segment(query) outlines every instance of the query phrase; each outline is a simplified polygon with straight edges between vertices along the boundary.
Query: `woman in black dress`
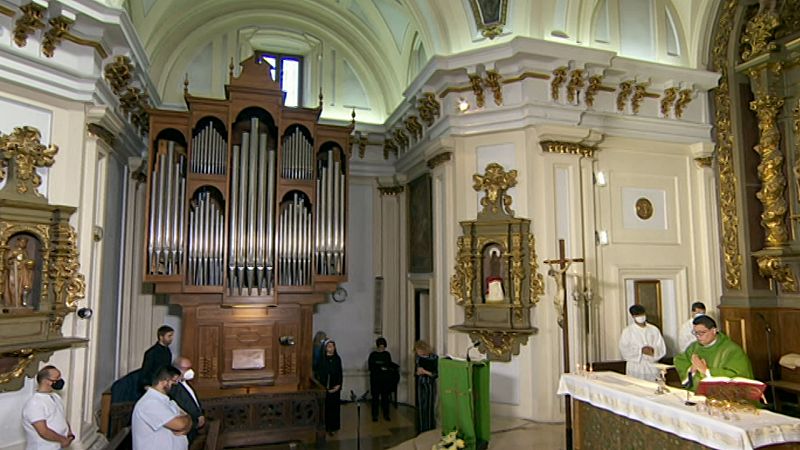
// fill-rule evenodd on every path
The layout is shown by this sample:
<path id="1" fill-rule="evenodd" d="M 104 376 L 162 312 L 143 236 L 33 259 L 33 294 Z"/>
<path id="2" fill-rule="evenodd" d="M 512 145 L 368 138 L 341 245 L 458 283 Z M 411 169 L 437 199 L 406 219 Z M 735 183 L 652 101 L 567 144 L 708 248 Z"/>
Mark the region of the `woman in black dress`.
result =
<path id="1" fill-rule="evenodd" d="M 432 350 L 430 346 L 427 342 L 421 340 L 416 342 L 414 347 L 416 355 L 415 359 L 416 365 L 416 399 L 417 415 L 416 426 L 419 433 L 437 428 L 435 416 L 436 412 L 437 383 L 438 373 L 438 357 Z"/>
<path id="2" fill-rule="evenodd" d="M 384 419 L 390 421 L 390 413 L 389 409 L 390 401 L 390 395 L 395 389 L 396 381 L 394 381 L 397 365 L 392 362 L 391 355 L 387 349 L 387 342 L 385 338 L 379 337 L 376 341 L 376 350 L 370 353 L 368 360 L 368 367 L 370 375 L 370 388 L 372 401 L 371 404 L 372 420 L 377 422 L 379 415 L 379 406 L 383 413 Z"/>
<path id="3" fill-rule="evenodd" d="M 343 379 L 342 364 L 341 359 L 336 350 L 336 343 L 332 340 L 327 340 L 324 344 L 324 355 L 320 360 L 316 369 L 317 379 L 326 389 L 325 412 L 325 423 L 327 434 L 332 435 L 340 429 L 340 399 L 341 387 Z"/>

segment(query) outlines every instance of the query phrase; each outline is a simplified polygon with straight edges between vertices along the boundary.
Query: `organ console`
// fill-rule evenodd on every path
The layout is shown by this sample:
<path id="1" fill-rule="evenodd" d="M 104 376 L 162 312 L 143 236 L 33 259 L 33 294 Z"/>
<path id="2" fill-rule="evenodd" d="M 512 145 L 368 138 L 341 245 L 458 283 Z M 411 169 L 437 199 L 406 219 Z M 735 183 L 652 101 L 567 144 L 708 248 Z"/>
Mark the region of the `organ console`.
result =
<path id="1" fill-rule="evenodd" d="M 347 278 L 346 237 L 348 201 L 348 164 L 353 123 L 346 127 L 318 123 L 322 108 L 294 108 L 284 106 L 279 83 L 270 77 L 270 67 L 256 55 L 242 62 L 238 78 L 232 72 L 225 99 L 199 98 L 184 92 L 188 111 L 150 110 L 150 134 L 144 280 L 155 285 L 155 292 L 169 295 L 170 302 L 182 306 L 182 353 L 196 362 L 198 388 L 209 396 L 227 387 L 225 394 L 306 388 L 311 374 L 311 344 L 313 305 L 325 301 L 326 295 Z"/>

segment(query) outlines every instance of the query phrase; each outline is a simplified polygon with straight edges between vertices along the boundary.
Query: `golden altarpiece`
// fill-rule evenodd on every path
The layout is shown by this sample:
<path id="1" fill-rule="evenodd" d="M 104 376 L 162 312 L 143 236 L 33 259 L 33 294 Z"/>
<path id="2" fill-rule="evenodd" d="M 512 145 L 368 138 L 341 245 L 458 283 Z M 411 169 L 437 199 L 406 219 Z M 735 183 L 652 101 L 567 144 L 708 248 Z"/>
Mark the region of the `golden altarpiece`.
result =
<path id="1" fill-rule="evenodd" d="M 450 283 L 450 292 L 465 311 L 464 323 L 450 328 L 468 333 L 472 341 L 480 342 L 479 349 L 486 354 L 490 360 L 509 361 L 513 355 L 519 354 L 520 348 L 537 329 L 531 326 L 530 309 L 536 304 L 543 293 L 543 278 L 537 271 L 538 266 L 535 249 L 535 237 L 530 231 L 531 220 L 516 217 L 511 207 L 512 199 L 506 191 L 516 185 L 517 170 L 506 171 L 497 162 L 487 165 L 484 175 L 474 174 L 474 189 L 485 194 L 481 201 L 482 209 L 475 220 L 461 221 L 462 234 L 459 238 L 455 271 Z"/>
<path id="2" fill-rule="evenodd" d="M 8 135 L 0 133 L 0 175 L 6 184 L 0 191 L 0 392 L 22 388 L 25 376 L 33 377 L 39 369 L 39 362 L 45 361 L 57 350 L 83 344 L 87 339 L 63 337 L 62 324 L 66 315 L 75 310 L 77 301 L 85 296 L 85 285 L 83 275 L 79 273 L 76 233 L 68 221 L 77 208 L 52 204 L 37 190 L 42 180 L 36 169 L 52 166 L 58 149 L 55 145 L 46 146 L 40 143 L 40 133 L 35 127 L 18 127 Z"/>
<path id="3" fill-rule="evenodd" d="M 284 93 L 270 75 L 271 67 L 256 54 L 242 63 L 237 77 L 232 63 L 225 99 L 202 98 L 189 95 L 189 80 L 185 84 L 186 111 L 150 110 L 150 138 L 144 270 L 144 281 L 154 284 L 156 292 L 169 295 L 170 303 L 182 306 L 182 354 L 194 360 L 197 388 L 206 397 L 301 391 L 310 387 L 313 308 L 346 279 L 345 236 L 347 209 L 349 143 L 353 126 L 332 126 L 318 123 L 322 108 L 296 108 L 284 106 Z"/>

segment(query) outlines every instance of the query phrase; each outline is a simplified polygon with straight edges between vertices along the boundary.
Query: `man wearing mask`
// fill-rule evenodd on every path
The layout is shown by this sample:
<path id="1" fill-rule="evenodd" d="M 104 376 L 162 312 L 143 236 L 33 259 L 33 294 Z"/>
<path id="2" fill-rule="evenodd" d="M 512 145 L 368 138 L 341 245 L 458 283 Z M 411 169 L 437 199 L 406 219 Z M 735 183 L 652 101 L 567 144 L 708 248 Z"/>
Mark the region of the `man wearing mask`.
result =
<path id="1" fill-rule="evenodd" d="M 192 420 L 192 427 L 187 436 L 190 446 L 196 438 L 198 434 L 198 430 L 204 427 L 205 423 L 204 413 L 201 403 L 194 390 L 189 383 L 195 376 L 192 366 L 191 360 L 185 357 L 179 357 L 175 362 L 175 366 L 181 373 L 177 383 L 172 388 L 169 395 L 182 410 L 189 414 Z"/>
<path id="2" fill-rule="evenodd" d="M 169 346 L 173 342 L 174 334 L 174 329 L 166 324 L 157 329 L 157 342 L 145 352 L 141 369 L 139 387 L 140 385 L 140 394 L 144 392 L 144 388 L 153 382 L 153 378 L 161 368 L 172 364 L 172 354 Z"/>
<path id="3" fill-rule="evenodd" d="M 662 358 L 667 351 L 660 330 L 646 321 L 646 312 L 644 306 L 636 304 L 630 307 L 629 311 L 633 322 L 624 329 L 620 338 L 619 347 L 622 356 L 626 363 L 626 374 L 631 376 L 650 381 L 655 381 L 659 375 L 659 371 L 654 364 Z"/>
<path id="4" fill-rule="evenodd" d="M 60 397 L 54 392 L 63 389 L 65 383 L 59 370 L 51 364 L 41 369 L 36 375 L 37 389 L 33 396 L 25 405 L 22 410 L 23 420 L 23 426 L 26 436 L 26 450 L 55 450 L 69 447 L 75 438 L 66 419 L 63 402 Z"/>
<path id="5" fill-rule="evenodd" d="M 701 302 L 694 302 L 691 307 L 691 317 L 681 325 L 679 333 L 679 351 L 684 352 L 696 339 L 693 333 L 693 320 L 699 316 L 705 315 L 706 311 L 705 305 Z"/>
<path id="6" fill-rule="evenodd" d="M 135 405 L 132 416 L 132 438 L 133 450 L 188 450 L 188 444 L 187 435 L 191 429 L 192 425 L 191 417 L 178 407 L 176 403 L 169 398 L 167 394 L 178 381 L 181 374 L 179 370 L 169 364 L 161 368 L 156 374 L 151 385 L 146 391 L 143 397 L 139 399 Z"/>

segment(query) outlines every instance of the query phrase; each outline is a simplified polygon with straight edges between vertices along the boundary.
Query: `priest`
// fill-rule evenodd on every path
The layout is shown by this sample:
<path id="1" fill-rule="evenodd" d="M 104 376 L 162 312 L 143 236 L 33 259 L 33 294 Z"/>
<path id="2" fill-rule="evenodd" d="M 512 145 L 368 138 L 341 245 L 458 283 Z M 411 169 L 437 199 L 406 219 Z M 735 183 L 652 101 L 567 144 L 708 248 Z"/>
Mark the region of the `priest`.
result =
<path id="1" fill-rule="evenodd" d="M 666 353 L 666 348 L 663 338 L 659 329 L 646 321 L 646 311 L 643 305 L 631 305 L 629 309 L 633 322 L 623 330 L 619 344 L 620 352 L 626 363 L 626 374 L 631 376 L 650 381 L 655 381 L 659 376 L 659 370 L 654 366 Z"/>
<path id="2" fill-rule="evenodd" d="M 724 334 L 718 331 L 716 322 L 711 317 L 703 315 L 696 317 L 693 321 L 693 334 L 698 340 L 690 344 L 686 351 L 674 357 L 674 364 L 683 384 L 694 392 L 703 378 L 712 377 L 732 377 L 753 378 L 751 362 L 741 347 Z"/>

